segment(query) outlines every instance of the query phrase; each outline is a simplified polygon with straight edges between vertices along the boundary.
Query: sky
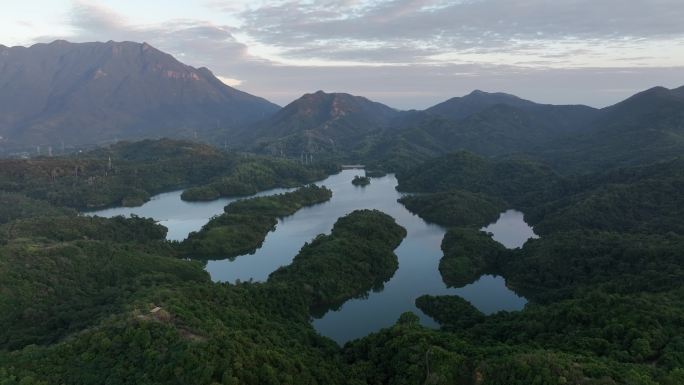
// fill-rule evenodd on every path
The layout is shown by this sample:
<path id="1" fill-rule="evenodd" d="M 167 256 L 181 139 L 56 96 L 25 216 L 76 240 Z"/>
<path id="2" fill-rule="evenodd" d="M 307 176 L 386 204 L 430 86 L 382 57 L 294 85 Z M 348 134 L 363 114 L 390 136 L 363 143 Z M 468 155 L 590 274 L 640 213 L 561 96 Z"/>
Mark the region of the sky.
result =
<path id="1" fill-rule="evenodd" d="M 75 42 L 122 40 L 146 42 L 195 67 L 207 67 L 225 83 L 283 105 L 308 92 L 320 90 L 361 95 L 400 109 L 421 109 L 476 89 L 511 93 L 537 102 L 559 104 L 586 104 L 602 108 L 652 86 L 678 87 L 684 85 L 684 0 L 281 0 L 2 0 L 4 10 L 0 15 L 0 45 L 29 45 L 63 39 Z"/>

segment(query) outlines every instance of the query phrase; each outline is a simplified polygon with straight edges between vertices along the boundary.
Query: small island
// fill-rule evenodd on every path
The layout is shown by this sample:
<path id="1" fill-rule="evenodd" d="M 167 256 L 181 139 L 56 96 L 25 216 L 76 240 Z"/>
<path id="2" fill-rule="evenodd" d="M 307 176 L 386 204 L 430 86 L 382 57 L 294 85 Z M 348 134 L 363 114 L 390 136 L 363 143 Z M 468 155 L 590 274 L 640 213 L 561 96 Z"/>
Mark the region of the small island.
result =
<path id="1" fill-rule="evenodd" d="M 367 186 L 369 183 L 370 185 L 370 178 L 365 176 L 358 176 L 358 175 L 354 177 L 352 181 L 352 184 L 356 186 Z"/>

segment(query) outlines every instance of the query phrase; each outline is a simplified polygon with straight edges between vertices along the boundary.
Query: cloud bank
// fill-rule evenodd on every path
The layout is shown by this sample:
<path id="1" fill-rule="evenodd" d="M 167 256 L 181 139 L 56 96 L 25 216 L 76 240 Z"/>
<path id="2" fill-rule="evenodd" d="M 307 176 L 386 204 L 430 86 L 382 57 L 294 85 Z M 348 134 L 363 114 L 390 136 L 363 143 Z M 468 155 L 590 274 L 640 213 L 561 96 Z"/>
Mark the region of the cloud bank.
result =
<path id="1" fill-rule="evenodd" d="M 146 41 L 191 65 L 208 67 L 227 82 L 244 90 L 284 105 L 304 93 L 320 89 L 360 94 L 399 108 L 422 108 L 473 89 L 510 92 L 541 102 L 556 103 L 584 103 L 599 106 L 610 104 L 639 90 L 656 85 L 676 86 L 684 83 L 684 3 L 680 0 L 553 0 L 405 0 L 389 1 L 367 0 L 279 1 L 209 1 L 187 2 L 194 7 L 209 7 L 213 17 L 205 19 L 178 16 L 153 24 L 136 22 L 135 17 L 105 6 L 103 2 L 81 0 L 73 2 L 67 22 L 72 32 L 69 36 L 40 36 L 37 41 L 64 38 L 74 41 L 96 41 L 119 40 Z"/>

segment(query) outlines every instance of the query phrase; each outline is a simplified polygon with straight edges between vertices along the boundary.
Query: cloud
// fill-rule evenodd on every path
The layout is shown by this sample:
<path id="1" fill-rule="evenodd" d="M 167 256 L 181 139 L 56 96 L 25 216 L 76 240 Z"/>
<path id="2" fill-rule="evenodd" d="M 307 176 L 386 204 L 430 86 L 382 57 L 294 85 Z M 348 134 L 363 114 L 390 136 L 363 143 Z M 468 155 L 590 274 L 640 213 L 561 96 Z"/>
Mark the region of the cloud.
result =
<path id="1" fill-rule="evenodd" d="M 259 58 L 249 56 L 247 46 L 237 41 L 232 34 L 234 28 L 227 25 L 219 25 L 206 21 L 178 18 L 154 25 L 137 25 L 130 22 L 126 17 L 96 1 L 78 0 L 73 2 L 69 20 L 73 33 L 69 36 L 41 36 L 35 40 L 44 41 L 65 38 L 75 42 L 100 41 L 126 41 L 147 42 L 183 61 L 198 67 L 203 66 L 216 69 L 216 63 L 226 62 L 237 67 L 248 65 L 253 62 L 262 62 Z M 237 82 L 232 74 L 232 65 L 220 66 L 225 71 L 218 74 L 232 80 L 233 85 Z"/>
<path id="2" fill-rule="evenodd" d="M 313 54 L 322 59 L 340 60 L 347 51 L 348 59 L 358 60 L 359 51 L 332 48 L 340 41 L 352 46 L 373 46 L 388 53 L 381 59 L 394 63 L 420 59 L 430 60 L 435 51 L 454 53 L 484 54 L 495 50 L 513 55 L 531 50 L 527 42 L 534 42 L 537 53 L 560 44 L 601 48 L 606 42 L 620 42 L 642 48 L 652 40 L 672 40 L 673 44 L 684 36 L 684 4 L 679 0 L 603 0 L 599 1 L 591 0 L 470 0 L 454 1 L 432 0 L 398 0 L 394 1 L 359 1 L 350 6 L 348 1 L 331 1 L 323 3 L 304 1 L 287 1 L 246 10 L 242 15 L 245 22 L 244 29 L 261 43 L 280 47 L 284 56 L 300 57 Z M 377 55 L 365 57 L 370 61 L 381 60 Z M 568 52 L 565 57 L 572 58 L 572 53 Z"/>
<path id="3" fill-rule="evenodd" d="M 124 17 L 99 4 L 84 0 L 76 0 L 72 6 L 70 18 L 71 26 L 75 29 L 77 34 L 89 34 L 91 37 L 94 31 L 100 36 L 108 36 L 113 33 L 120 33 L 127 30 L 128 26 L 126 24 Z"/>
<path id="4" fill-rule="evenodd" d="M 242 84 L 242 80 L 230 78 L 222 76 L 217 76 L 218 79 L 225 84 L 230 86 L 232 87 L 236 87 Z"/>
<path id="5" fill-rule="evenodd" d="M 684 47 L 681 43 L 684 2 L 668 0 L 632 0 L 629 4 L 617 1 L 559 0 L 552 2 L 537 0 L 399 0 L 395 1 L 351 0 L 254 2 L 210 1 L 211 11 L 217 15 L 211 21 L 179 17 L 152 24 L 139 24 L 96 1 L 79 0 L 73 3 L 69 19 L 72 35 L 41 37 L 40 41 L 63 37 L 73 41 L 116 40 L 145 41 L 195 67 L 206 66 L 228 84 L 283 105 L 307 92 L 318 90 L 348 92 L 368 97 L 401 109 L 422 108 L 475 89 L 508 92 L 537 101 L 551 103 L 582 103 L 601 106 L 613 103 L 630 94 L 655 85 L 679 86 L 684 78 Z M 220 22 L 222 12 L 230 13 L 232 24 Z"/>

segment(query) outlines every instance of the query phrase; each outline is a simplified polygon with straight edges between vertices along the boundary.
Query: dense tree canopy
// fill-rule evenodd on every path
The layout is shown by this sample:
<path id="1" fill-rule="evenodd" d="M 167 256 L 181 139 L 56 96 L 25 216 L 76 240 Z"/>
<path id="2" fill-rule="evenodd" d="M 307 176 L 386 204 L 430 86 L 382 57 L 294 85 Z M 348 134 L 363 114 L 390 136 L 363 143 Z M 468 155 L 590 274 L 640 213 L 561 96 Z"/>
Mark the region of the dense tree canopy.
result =
<path id="1" fill-rule="evenodd" d="M 180 249 L 183 254 L 197 259 L 208 259 L 233 258 L 239 255 L 253 252 L 260 247 L 269 231 L 274 229 L 279 218 L 293 214 L 301 208 L 328 201 L 332 196 L 332 192 L 328 188 L 310 185 L 291 192 L 270 196 L 235 201 L 225 207 L 225 213 L 213 218 L 197 232 L 193 232 L 180 244 Z"/>
<path id="2" fill-rule="evenodd" d="M 275 159 L 231 156 L 207 146 L 167 141 L 148 141 L 133 144 L 125 143 L 79 156 L 3 162 L 0 171 L 0 237 L 0 384 L 104 384 L 135 383 L 168 384 L 477 384 L 678 385 L 684 383 L 684 270 L 681 202 L 684 168 L 681 160 L 579 176 L 560 176 L 544 165 L 520 158 L 488 159 L 463 152 L 428 161 L 398 174 L 400 189 L 421 193 L 401 198 L 403 205 L 426 220 L 447 227 L 439 269 L 448 286 L 463 286 L 485 273 L 503 275 L 508 286 L 531 301 L 521 311 L 484 315 L 462 298 L 450 296 L 420 296 L 415 305 L 441 325 L 440 329 L 423 328 L 414 313 L 404 313 L 395 325 L 341 346 L 315 332 L 310 318 L 380 287 L 399 266 L 394 250 L 407 233 L 388 214 L 362 209 L 339 219 L 330 234 L 320 235 L 303 246 L 291 264 L 274 271 L 266 282 L 212 283 L 201 264 L 185 257 L 205 247 L 199 256 L 249 252 L 257 246 L 279 217 L 290 215 L 305 206 L 330 200 L 330 190 L 312 185 L 281 195 L 235 201 L 184 244 L 165 241 L 166 229 L 149 219 L 84 217 L 67 208 L 121 204 L 126 197 L 145 199 L 154 192 L 188 186 L 218 189 L 224 182 L 246 193 L 269 187 L 307 183 L 318 171 Z M 505 248 L 479 229 L 505 208 L 520 208 L 542 236 L 513 251 Z"/>
<path id="3" fill-rule="evenodd" d="M 166 191 L 201 185 L 216 186 L 218 192 L 193 197 L 197 190 L 189 189 L 185 196 L 189 200 L 208 200 L 224 196 L 248 195 L 267 188 L 292 187 L 317 180 L 336 170 L 336 166 L 328 163 L 304 166 L 290 160 L 260 157 L 224 152 L 208 145 L 163 139 L 157 141 L 149 140 L 131 143 L 121 142 L 106 148 L 64 157 L 23 160 L 0 159 L 0 191 L 22 193 L 29 197 L 44 200 L 58 206 L 66 206 L 81 209 L 92 209 L 116 205 L 137 206 L 148 200 L 151 195 Z"/>

